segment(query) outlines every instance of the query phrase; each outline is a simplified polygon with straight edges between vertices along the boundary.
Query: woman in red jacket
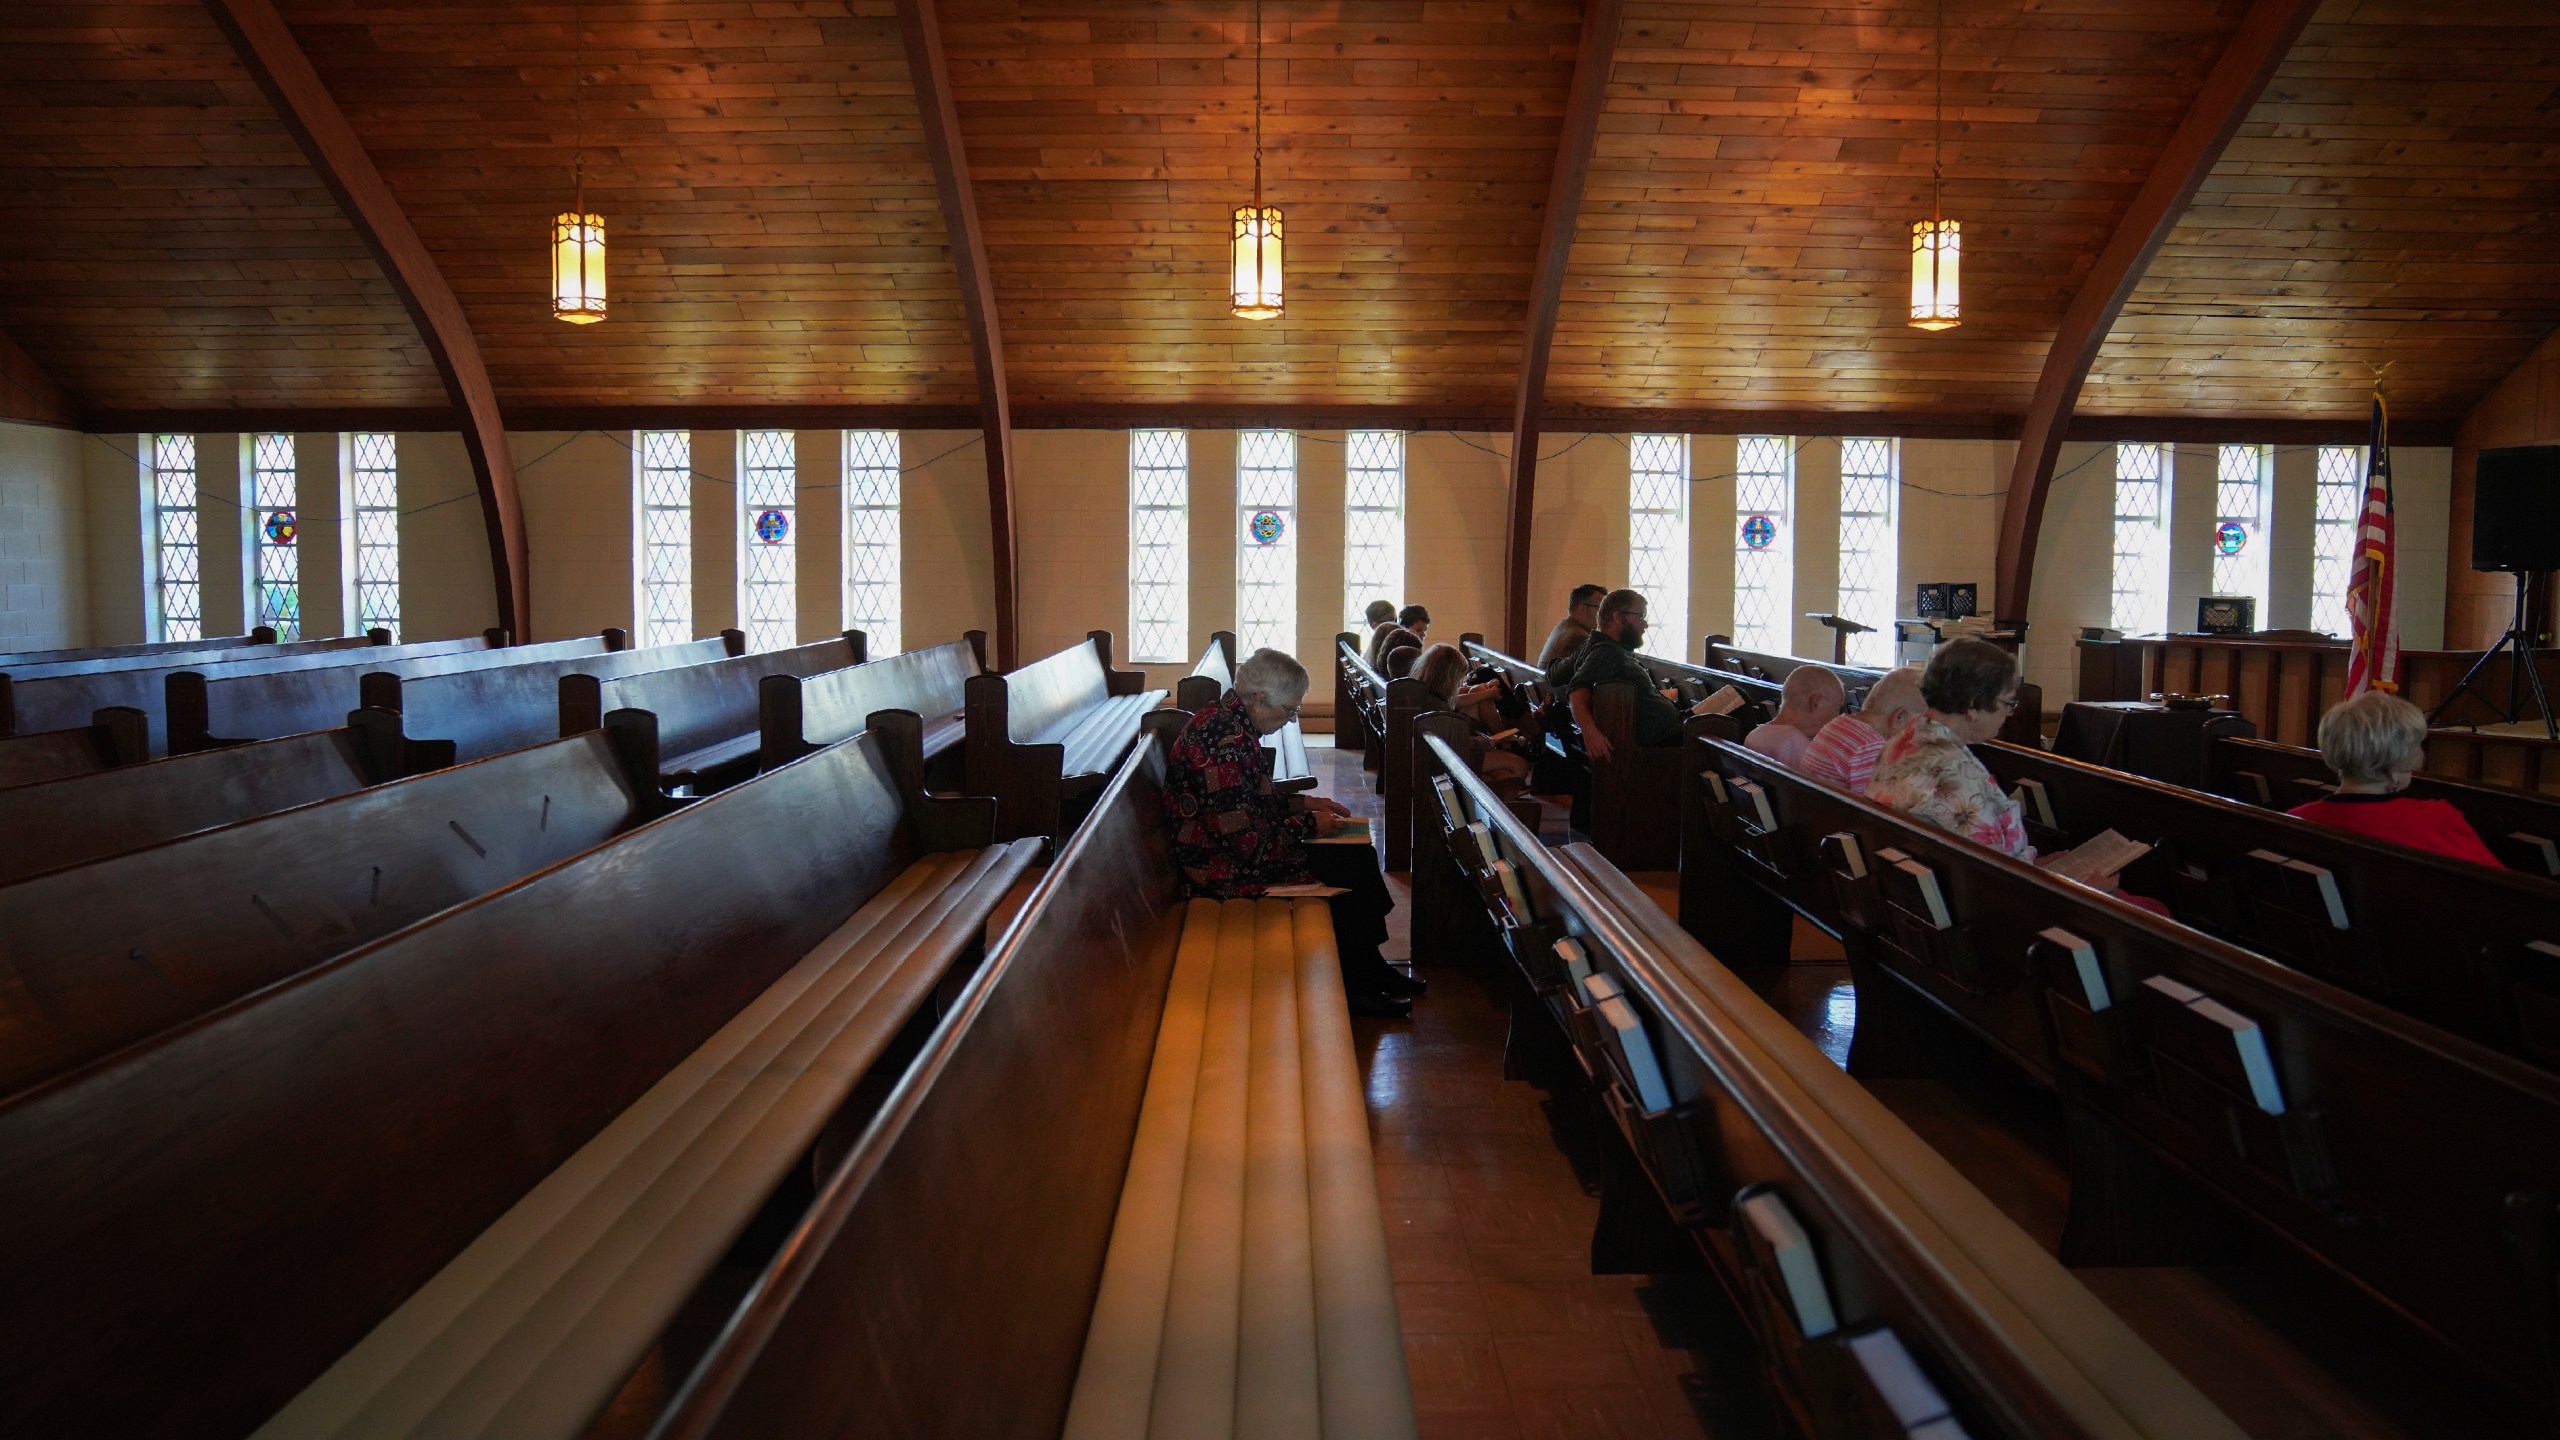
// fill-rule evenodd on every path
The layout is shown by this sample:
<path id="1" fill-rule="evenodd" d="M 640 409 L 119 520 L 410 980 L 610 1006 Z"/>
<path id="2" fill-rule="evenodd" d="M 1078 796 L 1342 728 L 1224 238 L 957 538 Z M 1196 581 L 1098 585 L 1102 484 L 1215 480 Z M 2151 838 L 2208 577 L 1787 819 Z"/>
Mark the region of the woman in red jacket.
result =
<path id="1" fill-rule="evenodd" d="M 2500 864 L 2459 811 L 2448 801 L 2401 796 L 2422 760 L 2427 727 L 2424 714 L 2413 703 L 2381 691 L 2366 691 L 2338 704 L 2323 716 L 2318 728 L 2319 750 L 2340 782 L 2333 796 L 2291 809 L 2293 816 L 2393 843 L 2493 867 Z"/>

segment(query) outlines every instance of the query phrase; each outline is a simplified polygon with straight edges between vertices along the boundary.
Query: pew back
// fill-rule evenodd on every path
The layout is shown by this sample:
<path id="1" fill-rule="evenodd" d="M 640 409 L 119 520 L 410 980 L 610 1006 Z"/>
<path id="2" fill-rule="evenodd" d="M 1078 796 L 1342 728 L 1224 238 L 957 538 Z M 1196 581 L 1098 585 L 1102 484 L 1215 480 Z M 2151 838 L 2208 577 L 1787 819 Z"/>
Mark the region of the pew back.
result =
<path id="1" fill-rule="evenodd" d="M 674 667 L 635 671 L 606 679 L 583 670 L 561 678 L 558 703 L 559 734 L 566 735 L 601 727 L 606 713 L 619 710 L 644 710 L 654 717 L 655 741 L 668 777 L 682 783 L 716 766 L 752 766 L 757 744 L 759 683 L 769 674 L 805 678 L 865 663 L 867 652 L 863 633 L 851 630 L 838 639 Z"/>
<path id="2" fill-rule="evenodd" d="M 744 634 L 731 629 L 716 637 L 640 649 L 623 649 L 405 676 L 395 672 L 369 672 L 360 678 L 361 704 L 400 714 L 404 738 L 412 742 L 452 747 L 452 761 L 476 759 L 555 737 L 562 697 L 573 677 L 605 679 L 647 671 L 703 665 L 740 654 Z"/>
<path id="3" fill-rule="evenodd" d="M 765 677 L 759 684 L 760 766 L 769 770 L 818 748 L 839 742 L 861 732 L 875 710 L 906 709 L 922 717 L 926 756 L 938 755 L 958 739 L 968 679 L 980 672 L 982 639 L 974 638 L 868 661 L 863 664 L 804 677 L 779 675 Z"/>
<path id="4" fill-rule="evenodd" d="M 0 1095 L 149 1036 L 387 933 L 593 847 L 646 818 L 644 797 L 623 774 L 604 736 L 591 733 L 306 805 L 0 886 Z"/>
<path id="5" fill-rule="evenodd" d="M 240 675 L 331 669 L 354 665 L 376 666 L 408 658 L 483 652 L 493 648 L 489 637 L 382 646 L 366 644 L 344 649 L 270 654 L 263 646 L 247 658 L 186 662 L 33 680 L 22 684 L 0 674 L 0 734 L 69 728 L 89 722 L 94 711 L 114 705 L 143 710 L 149 719 L 153 755 L 170 753 L 166 694 L 169 677 L 190 672 L 203 675 L 208 681 Z"/>
<path id="6" fill-rule="evenodd" d="M 0 1105 L 0 1273 L 0 1409 L 31 1432 L 106 1435 L 243 1434 L 299 1390 L 533 1186 L 762 991 L 914 857 L 897 783 L 867 738 L 746 783 L 226 1006 L 188 1025 Z"/>
<path id="7" fill-rule="evenodd" d="M 170 758 L 0 790 L 0 883 L 64 866 L 78 864 L 261 815 L 347 793 L 387 776 L 374 769 L 365 746 L 354 731 L 341 727 L 231 749 Z"/>
<path id="8" fill-rule="evenodd" d="M 1828 670 L 1840 678 L 1851 697 L 1851 709 L 1882 674 L 1882 670 L 1744 650 L 1730 644 L 1723 635 L 1709 634 L 1703 644 L 1704 670 L 1746 676 L 1780 684 L 1800 665 Z M 2018 690 L 2018 703 L 1998 737 L 2013 744 L 2034 746 L 2040 743 L 2044 710 L 2041 687 L 2022 678 Z"/>
<path id="9" fill-rule="evenodd" d="M 97 712 L 90 725 L 0 738 L 0 788 L 90 773 L 120 765 L 138 764 L 148 759 L 148 722 L 143 712 L 129 707 L 108 707 Z"/>
<path id="10" fill-rule="evenodd" d="M 30 656 L 0 657 L 0 664 L 14 679 L 23 680 L 147 668 L 166 668 L 195 663 L 213 663 L 326 653 L 389 643 L 387 632 L 287 642 L 219 641 L 208 643 L 187 642 L 151 647 L 108 647 L 118 653 L 40 652 Z"/>
<path id="11" fill-rule="evenodd" d="M 2160 847 L 2133 867 L 2134 889 L 2166 899 L 2181 919 L 2458 1034 L 2560 1068 L 2560 1003 L 2543 997 L 2560 986 L 2560 895 L 2545 881 L 2422 852 L 2214 796 L 2019 747 L 1993 742 L 1976 751 L 2005 789 L 2032 781 L 2044 797 L 2027 805 L 2031 817 L 2050 805 L 2064 841 L 2075 843 L 2108 828 Z"/>
<path id="12" fill-rule="evenodd" d="M 0 653 L 0 668 L 29 664 L 44 664 L 94 659 L 108 659 L 209 650 L 236 649 L 250 645 L 276 643 L 276 632 L 270 627 L 261 626 L 250 634 L 182 640 L 85 647 L 63 647 Z"/>
<path id="13" fill-rule="evenodd" d="M 973 978 L 888 1105 L 844 1161 L 656 1430 L 660 1440 L 865 1432 L 916 1439 L 1056 1435 L 1063 1423 L 1140 1108 L 1181 922 L 1180 887 L 1161 824 L 1162 757 L 1151 744 L 1130 757 Z"/>
<path id="14" fill-rule="evenodd" d="M 380 674 L 409 678 L 598 656 L 624 648 L 628 638 L 618 629 L 600 635 L 540 644 L 393 656 L 377 651 L 357 665 L 314 669 L 231 672 L 226 666 L 171 673 L 165 682 L 169 753 L 178 754 L 329 728 L 363 703 L 364 677 Z"/>

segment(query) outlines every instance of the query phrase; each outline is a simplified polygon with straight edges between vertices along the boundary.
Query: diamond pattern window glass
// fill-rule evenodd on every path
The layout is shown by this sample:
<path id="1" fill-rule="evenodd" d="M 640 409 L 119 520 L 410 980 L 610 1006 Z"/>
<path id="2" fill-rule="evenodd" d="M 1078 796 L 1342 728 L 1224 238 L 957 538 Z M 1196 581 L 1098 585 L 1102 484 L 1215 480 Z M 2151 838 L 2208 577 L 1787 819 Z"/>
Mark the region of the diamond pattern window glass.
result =
<path id="1" fill-rule="evenodd" d="M 1245 430 L 1238 436 L 1238 579 L 1236 631 L 1239 659 L 1263 648 L 1296 652 L 1297 437 L 1293 431 Z"/>
<path id="2" fill-rule="evenodd" d="M 1843 439 L 1839 545 L 1840 585 L 1837 614 L 1872 628 L 1868 632 L 1848 636 L 1846 651 L 1848 664 L 1890 668 L 1894 663 L 1893 626 L 1897 580 L 1899 442 L 1892 438 Z"/>
<path id="3" fill-rule="evenodd" d="M 151 438 L 150 478 L 152 490 L 151 524 L 155 568 L 154 597 L 160 642 L 203 639 L 196 439 L 191 435 L 160 435 Z"/>
<path id="4" fill-rule="evenodd" d="M 847 431 L 844 438 L 844 628 L 865 632 L 869 654 L 876 658 L 902 651 L 902 611 L 900 435 L 898 431 Z"/>
<path id="5" fill-rule="evenodd" d="M 2254 596 L 2259 625 L 2268 624 L 2270 552 L 2267 510 L 2273 447 L 2264 445 L 2222 445 L 2218 451 L 2216 524 L 2213 536 L 2213 594 Z"/>
<path id="6" fill-rule="evenodd" d="M 280 641 L 300 640 L 299 521 L 296 493 L 296 443 L 291 434 L 256 435 L 250 442 L 249 487 L 252 501 L 247 510 L 255 564 L 257 624 L 274 628 Z"/>
<path id="7" fill-rule="evenodd" d="M 1395 431 L 1353 431 L 1348 434 L 1344 630 L 1366 635 L 1365 608 L 1375 599 L 1400 600 L 1404 586 L 1405 536 L 1405 435 Z"/>
<path id="8" fill-rule="evenodd" d="M 636 437 L 636 554 L 638 643 L 643 646 L 680 643 L 692 638 L 693 622 L 691 534 L 691 463 L 689 431 L 640 432 Z"/>
<path id="9" fill-rule="evenodd" d="M 397 441 L 392 433 L 356 433 L 349 437 L 343 513 L 348 516 L 350 613 L 357 633 L 382 628 L 398 638 L 401 613 Z"/>
<path id="10" fill-rule="evenodd" d="M 1676 660 L 1684 653 L 1687 628 L 1689 552 L 1688 477 L 1689 444 L 1686 435 L 1638 435 L 1630 443 L 1630 529 L 1629 586 L 1645 594 L 1651 627 L 1641 649 Z"/>
<path id="11" fill-rule="evenodd" d="M 1131 433 L 1130 618 L 1130 659 L 1143 662 L 1170 663 L 1183 661 L 1188 631 L 1188 471 L 1187 432 L 1175 430 L 1138 430 Z"/>
<path id="12" fill-rule="evenodd" d="M 2312 629 L 2346 639 L 2352 634 L 2346 604 L 2367 468 L 2367 450 L 2360 446 L 2320 446 L 2317 455 L 2313 541 Z"/>
<path id="13" fill-rule="evenodd" d="M 1794 466 L 1795 444 L 1788 436 L 1740 436 L 1736 481 L 1736 536 L 1735 643 L 1743 649 L 1787 655 L 1792 648 L 1792 585 Z"/>
<path id="14" fill-rule="evenodd" d="M 740 516 L 739 613 L 750 653 L 788 648 L 798 643 L 796 564 L 796 432 L 775 430 L 739 432 Z"/>
<path id="15" fill-rule="evenodd" d="M 2111 627 L 2127 635 L 2162 634 L 2168 629 L 2169 550 L 2166 532 L 2168 446 L 2147 443 L 2126 443 L 2116 446 L 2116 462 Z"/>

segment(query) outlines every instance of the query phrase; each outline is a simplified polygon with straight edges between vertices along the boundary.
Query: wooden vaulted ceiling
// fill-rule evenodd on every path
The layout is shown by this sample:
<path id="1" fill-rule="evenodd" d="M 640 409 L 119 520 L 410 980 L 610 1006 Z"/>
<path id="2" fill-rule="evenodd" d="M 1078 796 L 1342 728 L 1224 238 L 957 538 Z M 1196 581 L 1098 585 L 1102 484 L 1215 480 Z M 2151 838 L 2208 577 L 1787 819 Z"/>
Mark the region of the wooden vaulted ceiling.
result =
<path id="1" fill-rule="evenodd" d="M 1585 4 L 1568 0 L 1265 0 L 1268 191 L 1289 213 L 1289 315 L 1266 325 L 1232 320 L 1222 303 L 1227 215 L 1251 190 L 1251 0 L 942 0 L 938 25 L 989 263 L 1013 407 L 1025 414 L 1307 405 L 1507 416 Z M 460 299 L 505 406 L 969 405 L 977 398 L 969 330 L 892 0 L 277 0 L 286 21 Z M 1946 209 L 1966 223 L 1966 325 L 1932 336 L 1902 326 L 1909 223 L 1928 203 L 1935 0 L 1628 1 L 1565 275 L 1545 394 L 1550 426 L 1631 412 L 1842 411 L 1962 420 L 2022 413 L 2061 316 L 2233 33 L 2247 0 L 1946 0 Z M 2328 0 L 2125 305 L 2080 399 L 2084 413 L 2336 419 L 2359 412 L 2373 364 L 2386 362 L 2402 418 L 2455 418 L 2560 319 L 2560 8 L 2541 0 Z M 86 409 L 441 406 L 445 393 L 396 295 L 197 0 L 13 0 L 0 7 L 0 330 Z M 572 328 L 547 317 L 542 237 L 571 191 L 573 16 L 583 12 L 588 198 L 612 232 L 613 318 Z"/>

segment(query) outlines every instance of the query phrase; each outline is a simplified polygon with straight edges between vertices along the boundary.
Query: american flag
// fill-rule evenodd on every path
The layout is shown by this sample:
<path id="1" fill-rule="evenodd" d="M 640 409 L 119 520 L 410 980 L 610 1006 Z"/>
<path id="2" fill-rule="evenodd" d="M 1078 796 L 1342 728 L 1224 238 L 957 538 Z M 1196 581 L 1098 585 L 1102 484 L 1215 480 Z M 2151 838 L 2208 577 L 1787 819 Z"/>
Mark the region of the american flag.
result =
<path id="1" fill-rule="evenodd" d="M 2400 642 L 2393 593 L 2396 587 L 2396 535 L 2387 434 L 2387 410 L 2379 392 L 2373 398 L 2370 427 L 2368 479 L 2346 599 L 2352 634 L 2351 657 L 2344 693 L 2350 697 L 2369 688 L 2396 693 Z"/>

